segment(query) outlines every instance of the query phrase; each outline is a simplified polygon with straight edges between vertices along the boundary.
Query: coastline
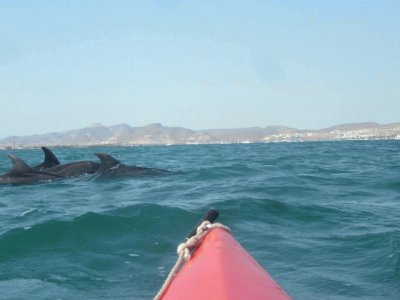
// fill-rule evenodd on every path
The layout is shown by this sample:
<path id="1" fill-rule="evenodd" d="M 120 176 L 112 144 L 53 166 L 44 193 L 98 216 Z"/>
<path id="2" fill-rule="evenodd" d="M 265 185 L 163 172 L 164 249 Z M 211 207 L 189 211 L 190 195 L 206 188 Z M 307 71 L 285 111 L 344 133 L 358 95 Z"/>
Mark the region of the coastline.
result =
<path id="1" fill-rule="evenodd" d="M 347 141 L 384 140 L 400 140 L 400 123 L 381 125 L 374 123 L 360 123 L 356 124 L 339 125 L 327 129 L 315 130 L 300 130 L 286 127 L 272 126 L 263 128 L 256 127 L 236 129 L 194 130 L 178 127 L 170 127 L 159 124 L 153 124 L 142 127 L 131 127 L 125 124 L 108 127 L 101 125 L 58 133 L 52 133 L 40 135 L 22 136 L 14 136 L 0 139 L 0 149 L 21 149 L 38 148 L 42 146 L 57 147 L 82 147 L 105 146 L 144 146 L 163 145 L 167 146 L 176 145 L 232 144 L 270 143 L 289 142 Z"/>

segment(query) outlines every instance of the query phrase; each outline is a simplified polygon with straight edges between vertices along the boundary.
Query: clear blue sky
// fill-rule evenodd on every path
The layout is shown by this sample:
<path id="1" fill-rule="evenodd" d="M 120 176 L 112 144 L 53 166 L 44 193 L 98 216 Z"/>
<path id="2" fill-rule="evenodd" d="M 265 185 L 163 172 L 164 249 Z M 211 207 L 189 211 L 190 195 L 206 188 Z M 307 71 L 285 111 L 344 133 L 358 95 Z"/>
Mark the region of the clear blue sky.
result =
<path id="1" fill-rule="evenodd" d="M 199 1 L 159 0 L 149 1 L 53 0 L 49 1 L 21 0 L 0 0 L 0 137 L 67 130 L 85 127 L 97 122 L 107 125 L 126 123 L 133 126 L 143 126 L 157 121 L 167 126 L 181 126 L 194 129 L 249 127 L 254 126 L 283 125 L 304 129 L 316 129 L 342 123 L 370 121 L 386 123 L 400 122 L 400 1 L 251 1 Z"/>

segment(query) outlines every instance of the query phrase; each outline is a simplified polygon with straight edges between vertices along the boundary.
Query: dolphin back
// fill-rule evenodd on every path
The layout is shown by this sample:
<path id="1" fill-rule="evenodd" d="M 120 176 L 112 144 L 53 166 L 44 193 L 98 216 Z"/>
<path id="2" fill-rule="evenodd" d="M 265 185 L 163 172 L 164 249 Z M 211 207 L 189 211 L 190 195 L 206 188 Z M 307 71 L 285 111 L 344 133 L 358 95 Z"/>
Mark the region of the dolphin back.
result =
<path id="1" fill-rule="evenodd" d="M 95 153 L 95 154 L 100 160 L 100 166 L 97 172 L 95 173 L 102 173 L 107 171 L 120 165 L 121 165 L 120 161 L 119 161 L 110 155 L 105 153 Z"/>
<path id="2" fill-rule="evenodd" d="M 43 162 L 33 167 L 33 169 L 38 170 L 42 170 L 50 168 L 61 164 L 53 152 L 48 148 L 43 146 L 44 147 L 41 147 L 44 153 L 45 157 Z"/>
<path id="3" fill-rule="evenodd" d="M 65 178 L 65 177 L 60 175 L 44 171 L 36 170 L 32 168 L 28 165 L 20 158 L 14 155 L 8 155 L 12 163 L 12 169 L 6 173 L 0 176 L 0 183 L 11 184 L 15 185 L 24 184 L 36 183 L 44 181 L 52 181 L 50 180 Z"/>

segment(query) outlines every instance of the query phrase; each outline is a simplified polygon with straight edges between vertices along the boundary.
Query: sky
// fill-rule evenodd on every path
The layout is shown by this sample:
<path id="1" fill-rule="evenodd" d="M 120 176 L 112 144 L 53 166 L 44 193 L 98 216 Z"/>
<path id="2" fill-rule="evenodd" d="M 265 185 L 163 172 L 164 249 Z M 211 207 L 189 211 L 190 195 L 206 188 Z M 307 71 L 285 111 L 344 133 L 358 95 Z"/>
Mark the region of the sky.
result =
<path id="1" fill-rule="evenodd" d="M 201 0 L 197 1 L 161 0 L 112 1 L 92 0 L 0 0 L 0 138 L 15 135 L 41 134 L 83 128 L 98 122 L 106 126 L 124 123 L 134 126 L 145 126 L 152 123 L 198 129 L 233 128 L 280 125 L 302 129 L 319 129 L 339 124 L 371 121 L 383 124 L 400 121 L 400 1 L 336 1 Z"/>

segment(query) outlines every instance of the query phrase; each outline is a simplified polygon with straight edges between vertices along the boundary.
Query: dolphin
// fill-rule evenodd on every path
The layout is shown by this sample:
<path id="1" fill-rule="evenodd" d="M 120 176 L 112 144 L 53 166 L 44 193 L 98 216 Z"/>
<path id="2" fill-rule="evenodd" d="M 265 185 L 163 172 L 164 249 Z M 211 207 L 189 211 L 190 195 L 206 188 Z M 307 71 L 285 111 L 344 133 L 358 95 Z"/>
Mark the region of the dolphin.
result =
<path id="1" fill-rule="evenodd" d="M 44 161 L 42 163 L 32 167 L 33 169 L 38 170 L 42 170 L 50 168 L 57 165 L 61 165 L 59 161 L 52 151 L 46 147 L 42 146 L 44 147 L 41 147 L 45 155 Z"/>
<path id="2" fill-rule="evenodd" d="M 46 169 L 47 172 L 55 173 L 62 176 L 67 177 L 76 177 L 84 175 L 93 174 L 97 172 L 100 167 L 100 163 L 91 161 L 76 161 L 78 162 L 73 162 L 59 165 Z"/>
<path id="3" fill-rule="evenodd" d="M 46 182 L 55 180 L 59 180 L 65 178 L 64 176 L 52 173 L 45 171 L 36 170 L 27 165 L 23 160 L 14 155 L 7 156 L 11 159 L 13 166 L 11 170 L 0 176 L 0 184 L 11 184 L 15 185 L 20 184 L 28 184 L 33 183 Z"/>
<path id="4" fill-rule="evenodd" d="M 110 155 L 103 153 L 95 153 L 95 155 L 101 160 L 100 167 L 95 174 L 101 177 L 111 177 L 134 176 L 139 176 L 158 175 L 162 175 L 170 172 L 160 169 L 150 168 L 135 166 L 131 166 L 123 164 L 119 161 Z"/>
<path id="5" fill-rule="evenodd" d="M 88 161 L 81 161 L 73 162 L 65 164 L 60 164 L 57 158 L 51 150 L 46 147 L 41 147 L 45 154 L 45 158 L 44 162 L 32 168 L 39 170 L 44 170 L 48 172 L 54 173 L 66 177 L 75 177 L 87 174 L 92 174 L 96 172 L 100 167 L 100 163 L 96 162 Z"/>

